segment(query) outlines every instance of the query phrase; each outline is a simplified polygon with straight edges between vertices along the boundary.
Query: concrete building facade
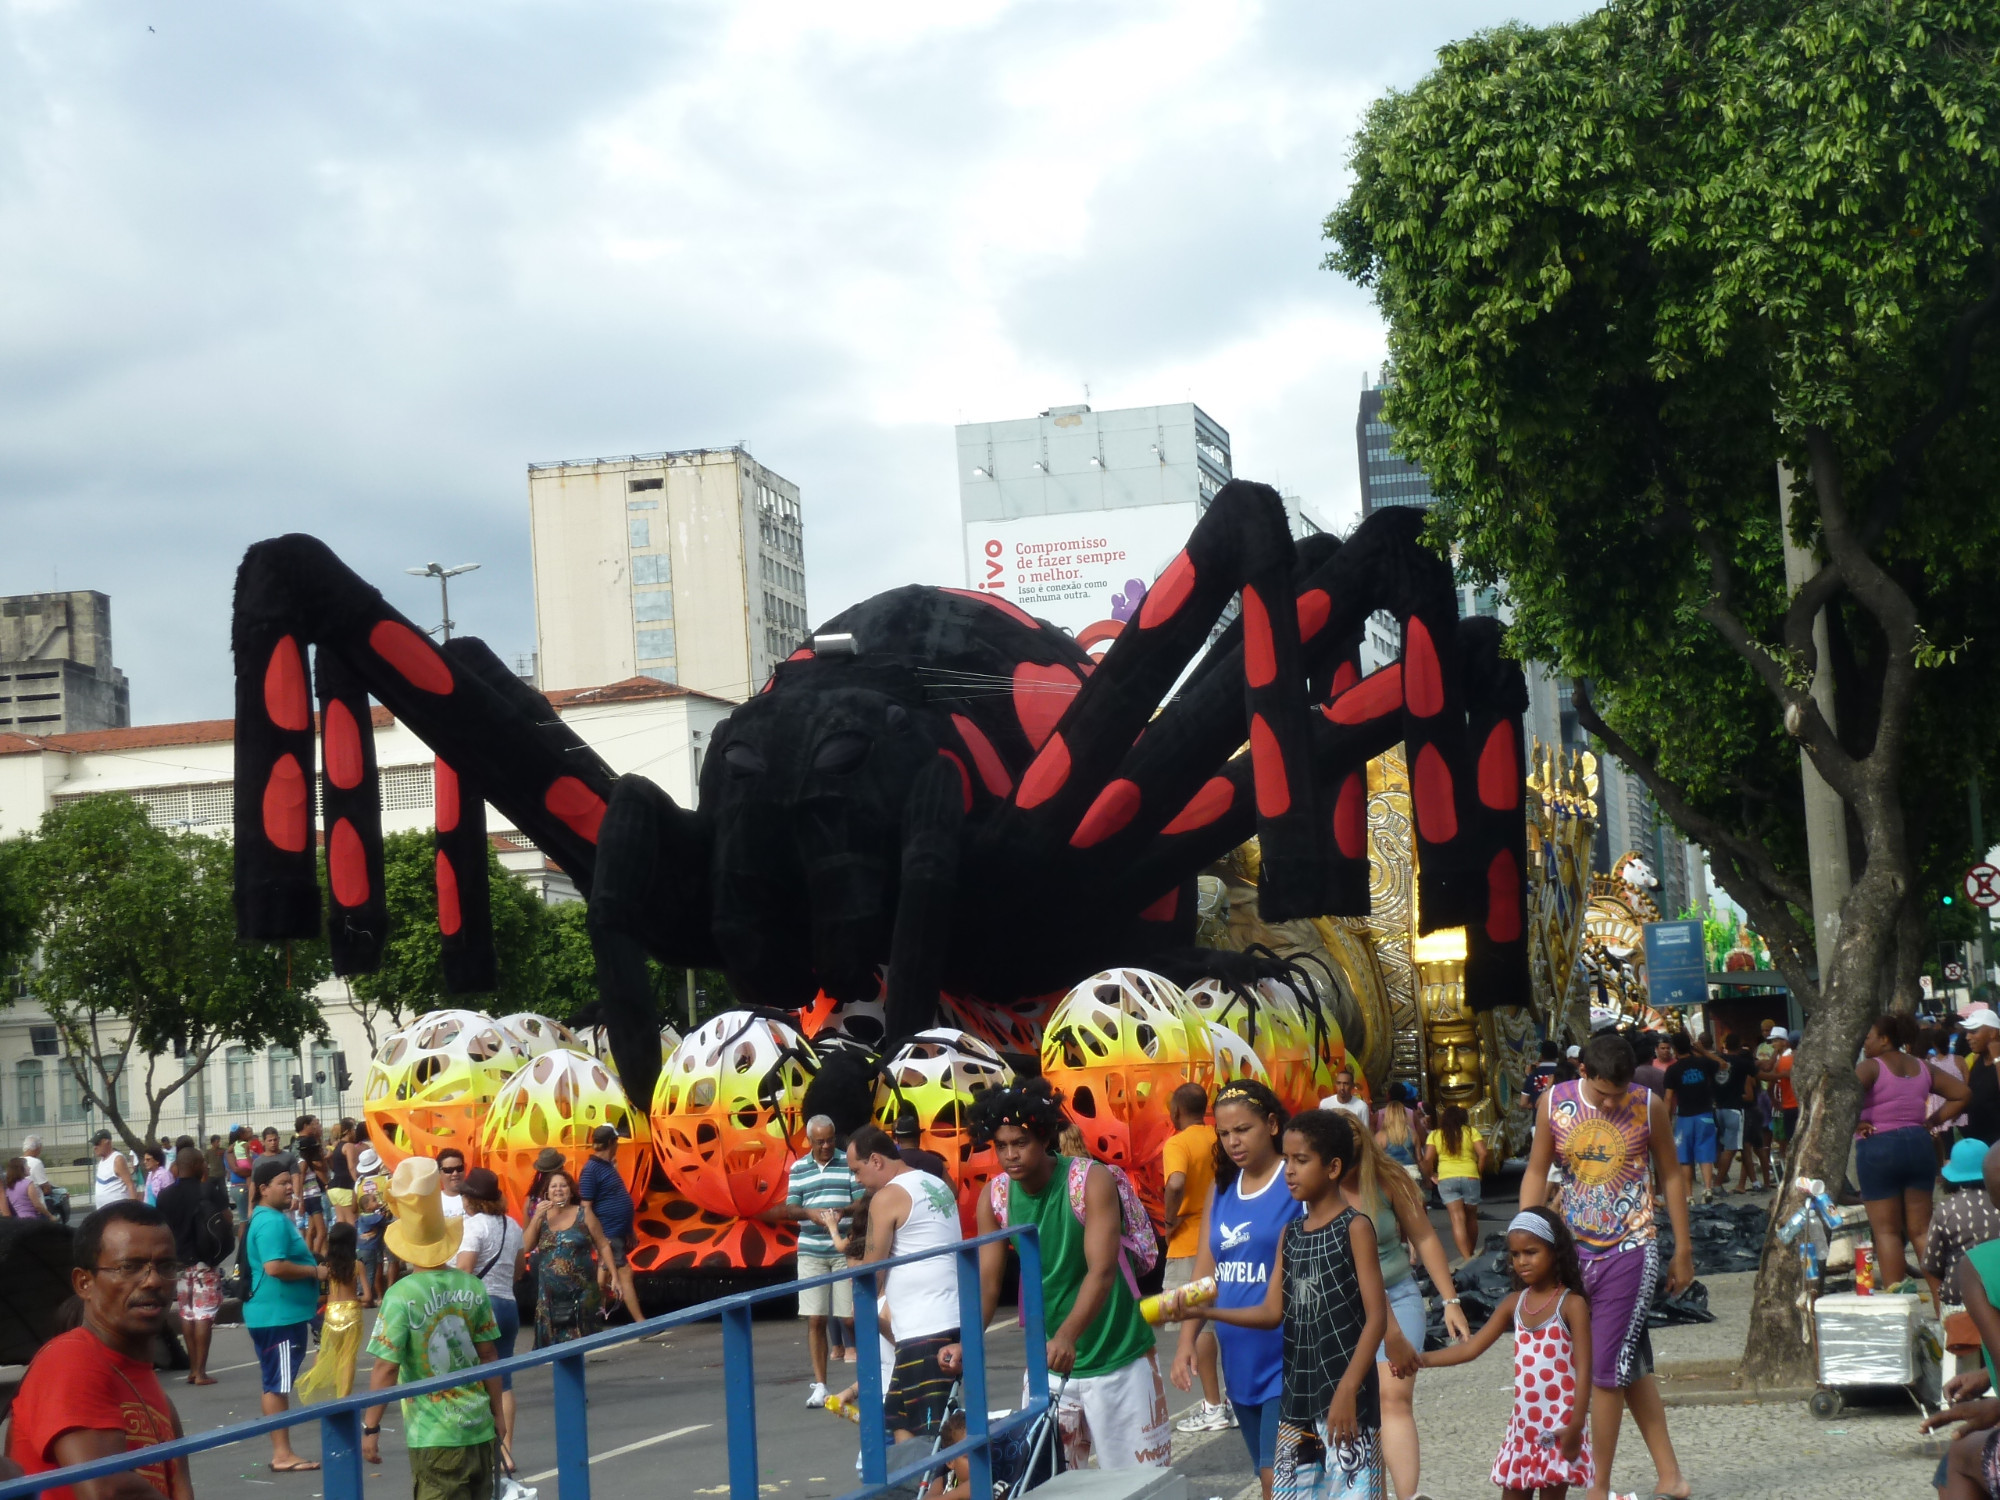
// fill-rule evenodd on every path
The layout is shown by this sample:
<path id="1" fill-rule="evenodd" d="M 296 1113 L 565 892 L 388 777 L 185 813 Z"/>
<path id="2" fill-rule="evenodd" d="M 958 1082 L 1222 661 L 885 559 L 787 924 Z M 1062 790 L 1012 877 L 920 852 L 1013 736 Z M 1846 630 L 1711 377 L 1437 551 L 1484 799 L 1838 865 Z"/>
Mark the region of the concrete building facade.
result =
<path id="1" fill-rule="evenodd" d="M 537 630 L 537 675 L 543 688 L 563 689 L 643 675 L 739 703 L 756 690 L 809 632 L 800 491 L 738 446 L 531 465 L 528 480 Z"/>
<path id="2" fill-rule="evenodd" d="M 53 734 L 123 727 L 130 722 L 129 686 L 124 674 L 113 664 L 109 598 L 101 593 L 81 590 L 0 598 L 0 731 Z"/>

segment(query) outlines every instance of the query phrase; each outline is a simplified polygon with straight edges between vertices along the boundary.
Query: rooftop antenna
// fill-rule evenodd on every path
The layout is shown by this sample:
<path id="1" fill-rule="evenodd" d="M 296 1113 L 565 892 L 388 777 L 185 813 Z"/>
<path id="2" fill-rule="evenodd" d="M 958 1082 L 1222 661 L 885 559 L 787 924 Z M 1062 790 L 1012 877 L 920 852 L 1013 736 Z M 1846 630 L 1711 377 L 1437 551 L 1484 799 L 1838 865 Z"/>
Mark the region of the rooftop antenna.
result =
<path id="1" fill-rule="evenodd" d="M 447 568 L 434 561 L 420 568 L 414 567 L 406 568 L 406 573 L 415 576 L 436 578 L 440 584 L 442 621 L 440 627 L 441 639 L 449 641 L 454 625 L 449 614 L 448 583 L 449 579 L 478 569 L 482 565 L 474 563 Z"/>

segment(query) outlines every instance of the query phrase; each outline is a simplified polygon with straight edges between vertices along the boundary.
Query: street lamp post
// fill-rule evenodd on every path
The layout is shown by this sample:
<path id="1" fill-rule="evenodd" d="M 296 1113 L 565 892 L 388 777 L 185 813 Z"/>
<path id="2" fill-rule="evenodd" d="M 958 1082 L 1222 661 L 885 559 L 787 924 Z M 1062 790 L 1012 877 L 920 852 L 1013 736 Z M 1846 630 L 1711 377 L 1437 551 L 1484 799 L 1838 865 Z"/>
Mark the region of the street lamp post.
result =
<path id="1" fill-rule="evenodd" d="M 440 627 L 443 640 L 449 640 L 454 623 L 449 615 L 448 579 L 479 569 L 480 565 L 475 563 L 446 568 L 436 562 L 431 562 L 421 568 L 406 568 L 406 573 L 415 576 L 436 578 L 440 585 L 442 621 Z"/>

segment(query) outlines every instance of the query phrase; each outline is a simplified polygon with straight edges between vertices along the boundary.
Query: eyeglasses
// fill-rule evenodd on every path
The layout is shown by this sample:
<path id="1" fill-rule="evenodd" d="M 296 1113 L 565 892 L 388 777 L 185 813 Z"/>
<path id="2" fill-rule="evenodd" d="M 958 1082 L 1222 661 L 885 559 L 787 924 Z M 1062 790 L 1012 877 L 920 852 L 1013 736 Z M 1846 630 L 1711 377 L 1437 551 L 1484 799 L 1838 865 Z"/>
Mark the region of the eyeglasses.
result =
<path id="1" fill-rule="evenodd" d="M 142 1280 L 149 1270 L 157 1274 L 161 1280 L 169 1282 L 175 1281 L 184 1269 L 183 1263 L 173 1259 L 153 1260 L 135 1259 L 94 1266 L 93 1271 L 128 1280 Z"/>
<path id="2" fill-rule="evenodd" d="M 440 1167 L 439 1169 L 441 1174 L 455 1175 L 463 1175 L 467 1169 L 462 1165 L 451 1167 Z"/>

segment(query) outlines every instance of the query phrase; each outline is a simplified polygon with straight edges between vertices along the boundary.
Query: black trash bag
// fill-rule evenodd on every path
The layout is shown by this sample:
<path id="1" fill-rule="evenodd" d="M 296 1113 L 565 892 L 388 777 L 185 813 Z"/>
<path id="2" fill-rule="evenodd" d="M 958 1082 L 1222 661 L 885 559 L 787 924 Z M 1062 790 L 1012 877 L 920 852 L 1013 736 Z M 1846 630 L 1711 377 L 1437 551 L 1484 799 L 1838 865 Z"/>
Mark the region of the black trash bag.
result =
<path id="1" fill-rule="evenodd" d="M 1697 1279 L 1678 1295 L 1667 1296 L 1664 1279 L 1656 1288 L 1654 1301 L 1648 1315 L 1648 1328 L 1716 1322 L 1716 1315 L 1709 1309 L 1707 1288 Z"/>
<path id="2" fill-rule="evenodd" d="M 1757 1202 L 1722 1202 L 1689 1206 L 1692 1259 L 1697 1276 L 1757 1270 L 1769 1225 L 1769 1210 Z M 1677 1243 L 1667 1216 L 1662 1213 L 1656 1220 L 1662 1264 L 1669 1263 Z"/>

